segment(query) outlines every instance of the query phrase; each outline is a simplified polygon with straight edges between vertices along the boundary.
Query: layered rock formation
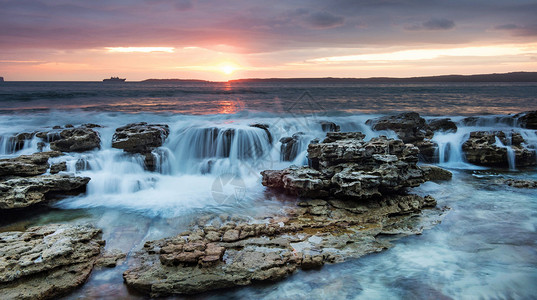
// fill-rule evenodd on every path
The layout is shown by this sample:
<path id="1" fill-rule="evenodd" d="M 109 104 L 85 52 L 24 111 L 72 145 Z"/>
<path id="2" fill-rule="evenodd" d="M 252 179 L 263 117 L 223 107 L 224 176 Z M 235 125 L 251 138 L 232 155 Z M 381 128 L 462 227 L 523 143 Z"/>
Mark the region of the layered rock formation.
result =
<path id="1" fill-rule="evenodd" d="M 524 128 L 533 129 L 537 129 L 537 111 L 529 111 L 527 112 L 521 113 L 514 116 L 517 120 L 518 125 Z"/>
<path id="2" fill-rule="evenodd" d="M 283 137 L 279 140 L 281 144 L 281 148 L 280 150 L 281 156 L 281 160 L 284 161 L 292 161 L 297 157 L 300 146 L 301 141 L 300 140 L 305 134 L 302 132 L 298 132 L 289 137 Z"/>
<path id="3" fill-rule="evenodd" d="M 66 194 L 77 194 L 85 191 L 86 186 L 90 179 L 86 177 L 77 177 L 69 175 L 41 175 L 49 170 L 53 174 L 65 170 L 66 166 L 65 162 L 49 165 L 49 158 L 61 156 L 63 153 L 56 151 L 35 153 L 31 155 L 24 155 L 13 158 L 0 160 L 0 210 L 16 209 L 25 208 L 35 204 L 42 203 L 54 198 L 59 195 Z"/>
<path id="4" fill-rule="evenodd" d="M 7 159 L 0 159 L 0 176 L 33 176 L 38 175 L 44 173 L 48 170 L 49 166 L 48 160 L 52 157 L 57 157 L 62 155 L 62 153 L 57 151 L 52 151 L 48 152 L 43 152 L 37 153 L 30 155 L 22 155 L 18 157 Z"/>
<path id="5" fill-rule="evenodd" d="M 429 125 L 418 113 L 412 112 L 391 116 L 386 116 L 374 119 L 367 120 L 366 124 L 371 126 L 372 129 L 377 131 L 386 130 L 394 131 L 401 140 L 405 143 L 410 143 L 418 147 L 420 151 L 420 159 L 427 162 L 435 161 L 435 154 L 436 146 L 431 140 L 434 134 L 433 129 L 441 128 L 443 130 L 456 130 L 456 124 L 454 129 L 453 127 L 454 123 L 447 119 L 432 121 Z"/>
<path id="6" fill-rule="evenodd" d="M 78 194 L 85 191 L 86 186 L 90 179 L 86 177 L 76 177 L 68 175 L 43 175 L 34 177 L 18 177 L 0 181 L 0 210 L 23 208 L 36 204 L 44 202 L 58 195 Z"/>
<path id="7" fill-rule="evenodd" d="M 148 124 L 144 121 L 139 123 L 133 123 L 116 129 L 116 131 L 112 138 L 112 147 L 114 148 L 121 149 L 129 153 L 134 153 L 143 155 L 146 169 L 153 171 L 156 169 L 156 159 L 152 152 L 155 148 L 162 146 L 169 134 L 169 126 L 164 124 Z"/>
<path id="8" fill-rule="evenodd" d="M 284 213 L 243 220 L 221 216 L 200 218 L 191 231 L 182 233 L 174 237 L 146 243 L 143 250 L 132 256 L 131 266 L 123 275 L 128 286 L 154 297 L 176 294 L 193 294 L 215 289 L 245 285 L 258 281 L 272 281 L 282 279 L 297 270 L 321 267 L 324 263 L 334 263 L 389 248 L 390 244 L 385 240 L 377 238 L 380 233 L 400 236 L 419 233 L 423 228 L 436 223 L 441 213 L 438 209 L 428 221 L 419 217 L 422 209 L 435 207 L 436 202 L 433 198 L 405 194 L 405 188 L 416 186 L 425 181 L 424 172 L 416 166 L 418 149 L 401 141 L 382 137 L 366 142 L 362 133 L 328 133 L 327 138 L 320 144 L 310 144 L 308 151 L 315 168 L 306 167 L 262 172 L 264 185 L 295 195 L 313 197 L 282 208 Z"/>
<path id="9" fill-rule="evenodd" d="M 54 136 L 53 140 L 50 144 L 51 149 L 64 152 L 82 152 L 92 150 L 100 147 L 100 138 L 98 133 L 92 129 L 88 128 L 81 127 L 79 128 L 73 128 L 65 129 L 59 132 L 59 136 Z"/>
<path id="10" fill-rule="evenodd" d="M 511 151 L 514 162 L 516 167 L 532 166 L 537 165 L 537 161 L 535 149 L 530 149 L 526 146 L 523 137 L 518 133 L 512 132 L 507 136 L 505 132 L 499 131 L 488 132 L 486 131 L 471 132 L 468 140 L 461 146 L 468 162 L 479 165 L 497 167 L 509 167 L 509 156 Z"/>
<path id="11" fill-rule="evenodd" d="M 18 231 L 0 233 L 0 293 L 2 299 L 27 299 L 31 300 L 44 299 L 54 299 L 74 289 L 85 282 L 92 269 L 104 243 L 100 238 L 100 230 L 90 226 L 59 224 L 48 225 L 30 228 L 23 232 Z"/>
<path id="12" fill-rule="evenodd" d="M 112 139 L 112 147 L 132 153 L 144 153 L 151 152 L 154 148 L 162 146 L 162 145 L 169 134 L 169 129 L 168 125 L 156 124 L 148 124 L 144 121 L 139 123 L 133 123 L 116 129 Z"/>
<path id="13" fill-rule="evenodd" d="M 130 287 L 153 297 L 177 294 L 194 294 L 216 289 L 247 285 L 254 282 L 281 280 L 299 269 L 319 268 L 326 263 L 336 263 L 386 249 L 392 246 L 388 241 L 376 237 L 380 234 L 403 236 L 418 233 L 439 221 L 440 211 L 435 211 L 435 217 L 425 221 L 417 217 L 421 209 L 435 206 L 436 202 L 433 198 L 414 195 L 392 195 L 379 200 L 365 200 L 359 203 L 337 200 L 307 200 L 299 202 L 297 207 L 286 207 L 284 216 L 275 216 L 246 221 L 231 221 L 230 218 L 213 220 L 203 217 L 192 230 L 171 238 L 147 242 L 142 250 L 131 257 L 131 267 L 123 274 L 126 284 Z"/>
<path id="14" fill-rule="evenodd" d="M 263 185 L 281 190 L 292 195 L 324 198 L 333 196 L 358 200 L 380 196 L 387 193 L 402 193 L 406 188 L 417 186 L 425 181 L 424 173 L 417 165 L 419 150 L 410 144 L 406 144 L 399 140 L 389 139 L 385 137 L 374 138 L 369 141 L 362 140 L 365 136 L 361 133 L 328 133 L 326 139 L 321 143 L 308 145 L 308 154 L 312 167 L 295 167 L 273 171 L 262 171 Z"/>

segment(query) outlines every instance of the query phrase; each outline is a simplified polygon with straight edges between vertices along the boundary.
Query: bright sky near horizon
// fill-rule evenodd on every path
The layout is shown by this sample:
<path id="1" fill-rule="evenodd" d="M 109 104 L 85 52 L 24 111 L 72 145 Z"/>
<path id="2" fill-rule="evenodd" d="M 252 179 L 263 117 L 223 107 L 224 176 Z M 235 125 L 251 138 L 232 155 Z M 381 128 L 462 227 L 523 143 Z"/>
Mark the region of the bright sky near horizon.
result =
<path id="1" fill-rule="evenodd" d="M 0 0 L 0 75 L 7 80 L 99 80 L 112 76 L 124 77 L 132 81 L 150 78 L 190 78 L 216 80 L 258 77 L 367 77 L 380 76 L 401 77 L 452 74 L 470 74 L 517 71 L 537 71 L 537 1 L 461 0 L 336 0 L 272 1 L 250 0 L 223 1 L 213 0 L 103 0 L 81 1 L 53 0 Z"/>

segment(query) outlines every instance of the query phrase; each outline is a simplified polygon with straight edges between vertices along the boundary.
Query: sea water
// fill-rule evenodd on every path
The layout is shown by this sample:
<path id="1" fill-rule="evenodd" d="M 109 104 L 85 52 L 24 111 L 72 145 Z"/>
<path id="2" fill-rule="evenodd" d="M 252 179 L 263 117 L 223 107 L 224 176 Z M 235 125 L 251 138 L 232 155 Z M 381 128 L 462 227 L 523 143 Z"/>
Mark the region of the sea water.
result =
<path id="1" fill-rule="evenodd" d="M 367 120 L 389 112 L 417 111 L 427 118 L 445 114 L 458 124 L 456 133 L 436 133 L 433 139 L 438 145 L 438 165 L 454 171 L 454 180 L 443 183 L 427 183 L 413 190 L 421 195 L 430 194 L 438 200 L 438 205 L 450 207 L 442 223 L 420 235 L 397 241 L 395 247 L 385 252 L 314 271 L 300 272 L 281 282 L 201 295 L 199 298 L 278 298 L 313 299 L 432 298 L 436 299 L 465 298 L 501 299 L 534 297 L 537 278 L 537 197 L 532 190 L 516 189 L 490 184 L 495 177 L 537 178 L 536 168 L 520 170 L 515 168 L 514 156 L 510 157 L 510 168 L 493 170 L 469 164 L 465 159 L 461 146 L 473 130 L 498 130 L 519 132 L 530 145 L 537 146 L 537 132 L 520 128 L 504 115 L 537 108 L 537 84 L 452 84 L 303 84 L 153 83 L 104 84 L 100 83 L 8 83 L 0 84 L 0 156 L 4 158 L 37 152 L 39 139 L 29 140 L 16 152 L 8 139 L 15 133 L 51 130 L 54 125 L 97 123 L 102 148 L 82 153 L 71 153 L 55 160 L 66 160 L 69 173 L 92 178 L 85 194 L 56 201 L 52 210 L 31 212 L 24 216 L 4 220 L 2 230 L 20 229 L 28 226 L 60 222 L 90 222 L 103 229 L 103 239 L 107 240 L 106 248 L 130 252 L 140 249 L 145 241 L 170 236 L 187 229 L 192 221 L 205 214 L 238 214 L 253 218 L 276 212 L 294 199 L 268 192 L 260 183 L 260 171 L 307 164 L 307 144 L 326 135 L 319 121 L 331 121 L 340 126 L 342 131 L 362 131 L 369 138 L 380 135 L 396 136 L 391 132 L 375 132 L 366 124 Z M 156 172 L 145 171 L 142 156 L 130 155 L 110 146 L 116 127 L 140 121 L 170 125 L 170 134 L 163 146 L 153 153 L 158 162 Z M 130 298 L 139 296 L 129 293 L 123 285 L 121 274 L 127 266 L 123 265 L 114 269 L 95 271 L 87 284 L 67 298 Z M 289 136 L 302 131 L 296 159 L 282 162 L 280 138 Z M 272 143 L 267 138 L 267 132 L 251 124 L 268 124 Z M 475 122 L 464 122 L 463 117 L 484 114 Z M 224 133 L 230 130 L 235 132 L 231 139 Z"/>

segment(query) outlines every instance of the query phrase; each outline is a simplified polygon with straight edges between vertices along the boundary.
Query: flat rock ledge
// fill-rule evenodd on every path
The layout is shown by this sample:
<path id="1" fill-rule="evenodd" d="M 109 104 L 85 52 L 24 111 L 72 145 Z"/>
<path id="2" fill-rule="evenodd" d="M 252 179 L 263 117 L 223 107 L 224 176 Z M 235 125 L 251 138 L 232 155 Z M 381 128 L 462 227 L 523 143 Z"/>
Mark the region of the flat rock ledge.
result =
<path id="1" fill-rule="evenodd" d="M 86 281 L 101 251 L 104 241 L 100 240 L 100 230 L 91 226 L 81 225 L 53 224 L 44 226 L 33 227 L 23 232 L 19 231 L 0 233 L 0 293 L 2 299 L 29 299 L 33 300 L 48 299 L 54 299 L 71 291 Z"/>
<path id="2" fill-rule="evenodd" d="M 407 193 L 407 188 L 414 187 L 427 180 L 426 173 L 416 165 L 418 150 L 415 146 L 383 137 L 365 141 L 362 133 L 340 133 L 330 132 L 322 143 L 310 144 L 308 151 L 313 167 L 291 168 L 283 170 L 262 172 L 264 185 L 297 196 L 307 197 L 282 208 L 280 212 L 245 220 L 230 218 L 200 218 L 191 231 L 182 233 L 177 236 L 160 240 L 147 242 L 142 250 L 132 255 L 129 269 L 122 274 L 128 286 L 153 297 L 177 294 L 194 294 L 216 289 L 247 285 L 255 282 L 280 280 L 300 269 L 318 268 L 327 263 L 336 263 L 386 249 L 391 246 L 390 240 L 406 235 L 417 234 L 440 221 L 443 209 L 421 210 L 437 206 L 435 199 Z"/>
<path id="3" fill-rule="evenodd" d="M 18 177 L 5 179 L 0 181 L 0 210 L 4 210 L 25 208 L 32 205 L 45 202 L 57 195 L 62 194 L 78 194 L 85 191 L 86 185 L 91 179 L 87 177 L 77 177 L 69 175 L 44 175 L 32 177 Z"/>
<path id="4" fill-rule="evenodd" d="M 414 234 L 420 234 L 423 229 L 431 227 L 440 221 L 441 210 L 430 210 L 434 216 L 424 221 L 420 214 L 422 208 L 434 208 L 437 202 L 431 197 L 423 197 L 416 195 L 395 195 L 386 197 L 381 200 L 371 200 L 358 203 L 346 201 L 317 199 L 300 201 L 297 206 L 287 208 L 284 215 L 246 221 L 240 221 L 200 220 L 193 230 L 171 238 L 147 242 L 142 250 L 131 256 L 129 269 L 123 274 L 126 285 L 152 297 L 180 294 L 194 294 L 217 289 L 248 285 L 255 282 L 280 280 L 290 275 L 299 269 L 319 268 L 326 263 L 336 263 L 387 249 L 393 245 L 382 236 L 387 235 L 398 237 Z"/>
<path id="5" fill-rule="evenodd" d="M 494 183 L 498 185 L 505 185 L 516 188 L 537 189 L 537 180 L 519 179 L 505 178 L 501 178 L 503 179 L 498 179 L 494 180 Z"/>

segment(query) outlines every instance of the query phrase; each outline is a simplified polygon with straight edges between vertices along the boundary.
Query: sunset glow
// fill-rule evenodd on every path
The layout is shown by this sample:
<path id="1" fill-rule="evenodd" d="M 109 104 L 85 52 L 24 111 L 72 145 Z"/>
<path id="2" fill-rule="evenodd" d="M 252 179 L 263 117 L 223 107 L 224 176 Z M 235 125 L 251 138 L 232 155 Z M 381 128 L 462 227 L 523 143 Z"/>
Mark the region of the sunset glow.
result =
<path id="1" fill-rule="evenodd" d="M 129 3 L 111 2 L 103 6 L 93 2 L 70 2 L 69 6 L 59 0 L 46 1 L 4 1 L 0 13 L 0 75 L 9 80 L 97 80 L 117 74 L 133 81 L 149 78 L 195 78 L 220 81 L 251 77 L 361 77 L 392 76 L 396 77 L 449 74 L 467 74 L 537 70 L 537 31 L 534 12 L 537 7 L 526 0 L 514 4 L 497 0 L 471 2 L 459 1 L 455 3 L 380 1 L 337 1 L 333 3 L 307 1 L 267 6 L 258 1 L 238 1 L 223 5 L 210 5 L 188 0 L 137 0 Z M 57 30 L 63 27 L 68 17 L 69 30 Z M 46 20 L 37 24 L 34 19 Z"/>

